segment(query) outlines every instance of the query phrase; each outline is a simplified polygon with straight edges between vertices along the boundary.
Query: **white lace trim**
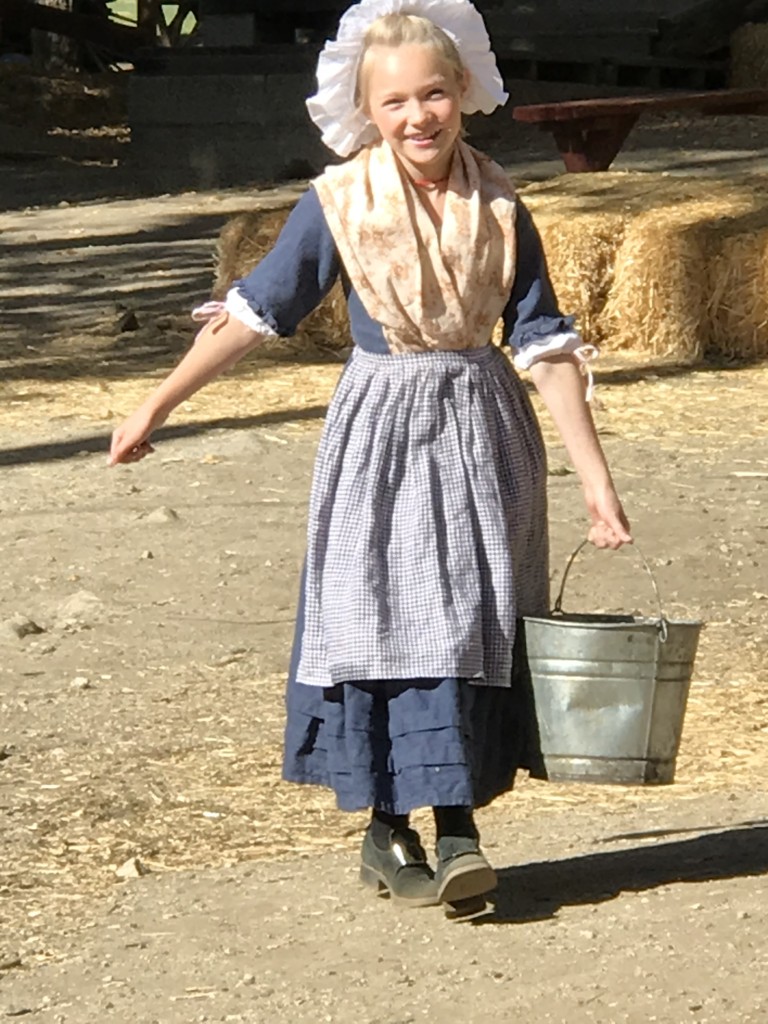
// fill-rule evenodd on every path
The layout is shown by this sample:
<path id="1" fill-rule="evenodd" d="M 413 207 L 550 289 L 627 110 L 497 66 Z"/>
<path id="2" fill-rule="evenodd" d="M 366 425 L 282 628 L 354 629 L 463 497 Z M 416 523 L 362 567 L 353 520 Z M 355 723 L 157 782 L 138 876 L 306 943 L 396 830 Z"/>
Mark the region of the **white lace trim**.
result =
<path id="1" fill-rule="evenodd" d="M 233 288 L 228 291 L 224 302 L 216 301 L 209 301 L 193 309 L 191 315 L 192 321 L 206 323 L 225 312 L 230 314 L 256 333 L 268 337 L 278 337 L 277 332 L 251 309 L 243 295 L 237 289 Z"/>
<path id="2" fill-rule="evenodd" d="M 526 343 L 515 355 L 513 361 L 515 367 L 520 370 L 527 370 L 538 361 L 556 354 L 567 353 L 574 355 L 587 379 L 586 401 L 590 402 L 594 394 L 595 385 L 590 363 L 599 357 L 599 349 L 594 345 L 586 343 L 576 331 L 558 333 Z"/>

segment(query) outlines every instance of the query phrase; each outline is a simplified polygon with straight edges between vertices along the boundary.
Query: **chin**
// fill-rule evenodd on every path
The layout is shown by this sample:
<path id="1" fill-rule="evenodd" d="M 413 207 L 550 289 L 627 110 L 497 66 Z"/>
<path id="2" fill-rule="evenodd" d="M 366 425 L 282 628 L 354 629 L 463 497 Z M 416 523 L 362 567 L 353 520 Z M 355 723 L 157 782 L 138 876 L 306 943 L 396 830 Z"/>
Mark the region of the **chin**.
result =
<path id="1" fill-rule="evenodd" d="M 437 162 L 442 158 L 443 154 L 436 152 L 431 152 L 433 153 L 421 154 L 422 153 L 410 157 L 410 162 L 419 166 L 430 166 Z"/>
<path id="2" fill-rule="evenodd" d="M 432 147 L 425 149 L 419 149 L 409 146 L 403 148 L 402 152 L 403 156 L 410 160 L 414 165 L 425 166 L 431 165 L 444 159 L 447 155 L 448 151 L 443 147 Z"/>

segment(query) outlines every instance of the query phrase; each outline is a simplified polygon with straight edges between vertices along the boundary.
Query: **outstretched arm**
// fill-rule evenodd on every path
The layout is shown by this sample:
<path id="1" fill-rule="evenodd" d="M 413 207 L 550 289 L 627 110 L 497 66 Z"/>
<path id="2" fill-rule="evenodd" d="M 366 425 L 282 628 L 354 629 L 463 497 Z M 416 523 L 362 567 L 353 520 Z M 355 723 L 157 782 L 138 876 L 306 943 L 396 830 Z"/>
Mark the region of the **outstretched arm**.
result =
<path id="1" fill-rule="evenodd" d="M 113 432 L 108 464 L 113 465 L 138 461 L 154 450 L 149 440 L 153 431 L 163 424 L 175 407 L 234 364 L 258 343 L 262 336 L 227 313 L 222 313 L 203 328 L 192 347 L 179 364 L 139 408 Z"/>
<path id="2" fill-rule="evenodd" d="M 582 484 L 585 500 L 592 524 L 588 534 L 589 540 L 598 547 L 618 548 L 624 543 L 632 543 L 629 525 L 614 485 L 584 394 L 584 381 L 574 357 L 566 353 L 541 359 L 530 367 L 530 374 L 557 427 Z"/>
<path id="3" fill-rule="evenodd" d="M 233 365 L 265 335 L 287 337 L 293 334 L 301 320 L 315 308 L 331 288 L 340 271 L 340 262 L 316 192 L 312 187 L 305 192 L 288 217 L 272 249 L 243 279 L 233 282 L 225 303 L 226 312 L 215 317 L 199 334 L 192 348 L 177 367 L 144 404 L 115 431 L 108 461 L 110 465 L 125 462 L 136 462 L 152 451 L 150 436 L 177 405 Z M 243 225 L 243 230 L 251 230 L 253 226 Z M 198 311 L 203 313 L 207 304 Z"/>
<path id="4" fill-rule="evenodd" d="M 192 348 L 179 365 L 141 407 L 114 432 L 108 463 L 137 462 L 153 450 L 149 440 L 151 433 L 161 425 L 176 406 L 234 364 L 266 335 L 290 336 L 303 318 L 317 306 L 336 280 L 340 265 L 333 240 L 314 189 L 309 189 L 294 207 L 272 249 L 245 278 L 233 283 L 225 304 L 228 311 L 215 317 L 199 334 Z"/>

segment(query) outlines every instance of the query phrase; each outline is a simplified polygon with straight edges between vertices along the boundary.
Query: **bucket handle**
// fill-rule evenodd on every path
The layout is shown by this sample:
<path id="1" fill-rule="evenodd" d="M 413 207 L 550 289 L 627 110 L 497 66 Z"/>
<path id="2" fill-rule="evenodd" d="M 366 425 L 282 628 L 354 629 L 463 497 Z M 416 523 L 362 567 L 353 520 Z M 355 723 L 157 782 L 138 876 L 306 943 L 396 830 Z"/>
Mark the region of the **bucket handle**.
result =
<path id="1" fill-rule="evenodd" d="M 663 611 L 661 598 L 656 579 L 648 562 L 640 549 L 634 544 L 634 549 L 639 557 L 651 581 L 656 601 L 658 612 L 658 620 L 659 638 L 662 643 L 666 642 L 668 635 L 668 623 Z M 585 539 L 572 552 L 566 564 L 558 593 L 553 610 L 553 614 L 563 614 L 562 602 L 567 578 L 573 563 L 578 555 L 589 542 Z"/>

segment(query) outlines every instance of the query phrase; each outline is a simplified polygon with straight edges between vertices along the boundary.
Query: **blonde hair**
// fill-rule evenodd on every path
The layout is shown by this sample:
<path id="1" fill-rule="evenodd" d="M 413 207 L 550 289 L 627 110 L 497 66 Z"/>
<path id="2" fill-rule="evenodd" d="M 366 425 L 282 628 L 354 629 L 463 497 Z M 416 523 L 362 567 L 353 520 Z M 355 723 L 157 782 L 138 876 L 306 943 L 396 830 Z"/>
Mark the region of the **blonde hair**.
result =
<path id="1" fill-rule="evenodd" d="M 430 47 L 450 66 L 456 77 L 457 82 L 461 82 L 464 78 L 466 71 L 457 47 L 451 38 L 440 28 L 428 19 L 417 15 L 398 12 L 383 15 L 371 24 L 365 34 L 362 53 L 358 67 L 355 95 L 355 101 L 357 108 L 364 111 L 367 106 L 367 84 L 373 57 L 371 52 L 374 47 L 395 48 L 404 45 L 422 45 Z"/>

